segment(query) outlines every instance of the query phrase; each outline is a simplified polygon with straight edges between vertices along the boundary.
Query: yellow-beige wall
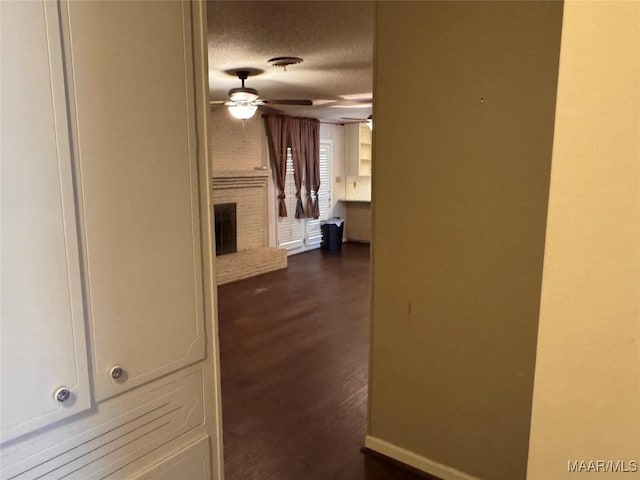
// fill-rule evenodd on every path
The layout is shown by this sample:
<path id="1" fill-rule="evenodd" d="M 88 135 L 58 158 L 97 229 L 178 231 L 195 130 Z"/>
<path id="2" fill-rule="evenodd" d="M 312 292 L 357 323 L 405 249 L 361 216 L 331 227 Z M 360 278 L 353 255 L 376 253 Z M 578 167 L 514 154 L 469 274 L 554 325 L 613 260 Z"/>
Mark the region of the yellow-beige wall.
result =
<path id="1" fill-rule="evenodd" d="M 562 12 L 560 2 L 379 2 L 377 7 L 373 199 L 373 285 L 369 436 L 365 444 L 447 478 L 524 479 L 526 472 L 553 133 Z"/>
<path id="2" fill-rule="evenodd" d="M 632 460 L 640 461 L 640 323 L 639 319 L 640 209 L 639 171 L 640 167 L 640 3 L 636 1 L 622 2 L 572 2 L 565 3 L 545 254 L 528 475 L 529 480 L 640 478 L 640 473 L 570 473 L 568 462 L 608 460 L 626 462 L 618 465 L 633 470 Z"/>

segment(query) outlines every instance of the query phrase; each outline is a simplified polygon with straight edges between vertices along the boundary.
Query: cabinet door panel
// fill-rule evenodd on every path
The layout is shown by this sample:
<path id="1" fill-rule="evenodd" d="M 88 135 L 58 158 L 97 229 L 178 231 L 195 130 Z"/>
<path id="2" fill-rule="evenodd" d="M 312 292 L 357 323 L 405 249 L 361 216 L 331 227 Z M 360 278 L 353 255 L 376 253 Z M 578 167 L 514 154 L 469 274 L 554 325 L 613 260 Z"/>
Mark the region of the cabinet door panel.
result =
<path id="1" fill-rule="evenodd" d="M 1 350 L 0 415 L 2 442 L 84 410 L 90 406 L 84 318 L 71 165 L 70 146 L 57 4 L 46 2 L 0 2 L 2 57 L 1 166 Z M 67 386 L 73 394 L 66 402 L 60 403 L 53 398 L 54 391 L 61 386 Z"/>
<path id="2" fill-rule="evenodd" d="M 177 1 L 73 2 L 63 3 L 66 48 L 73 84 L 74 124 L 78 147 L 83 233 L 86 261 L 96 398 L 100 400 L 146 382 L 204 357 L 204 335 L 197 167 L 197 148 L 190 3 Z M 122 366 L 125 373 L 117 382 L 108 375 L 114 365 Z"/>
<path id="3" fill-rule="evenodd" d="M 210 461 L 210 449 L 208 437 L 204 437 L 171 456 L 145 472 L 135 477 L 134 480 L 173 480 L 177 478 L 182 478 L 192 480 L 208 480 L 211 478 Z"/>

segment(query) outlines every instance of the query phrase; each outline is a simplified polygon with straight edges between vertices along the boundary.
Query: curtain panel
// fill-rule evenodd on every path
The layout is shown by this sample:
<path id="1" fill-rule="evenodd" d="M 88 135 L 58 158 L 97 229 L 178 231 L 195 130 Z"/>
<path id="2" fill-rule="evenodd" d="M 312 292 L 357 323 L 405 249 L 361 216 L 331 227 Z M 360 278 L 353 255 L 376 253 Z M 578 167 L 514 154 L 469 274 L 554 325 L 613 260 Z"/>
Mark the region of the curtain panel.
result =
<path id="1" fill-rule="evenodd" d="M 305 160 L 304 157 L 304 143 L 302 136 L 302 123 L 299 118 L 290 117 L 286 117 L 284 127 L 286 131 L 293 162 L 294 170 L 294 180 L 296 187 L 296 199 L 297 197 L 295 218 L 305 218 L 305 214 L 301 197 L 301 191 L 303 180 L 303 173 Z"/>
<path id="2" fill-rule="evenodd" d="M 320 186 L 320 158 L 319 150 L 320 146 L 319 133 L 320 123 L 318 119 L 290 117 L 283 115 L 265 115 L 265 128 L 268 140 L 271 161 L 276 174 L 276 181 L 279 192 L 279 217 L 286 217 L 285 191 L 287 148 L 291 148 L 294 171 L 294 179 L 296 187 L 296 218 L 319 218 L 319 211 L 318 194 Z M 303 180 L 307 190 L 306 215 L 301 196 Z M 315 199 L 311 197 L 313 191 Z"/>
<path id="3" fill-rule="evenodd" d="M 305 182 L 308 194 L 307 199 L 307 217 L 316 219 L 319 218 L 319 201 L 318 194 L 320 186 L 320 164 L 319 151 L 320 147 L 319 130 L 320 124 L 317 119 L 302 119 L 303 142 L 305 146 L 306 168 L 306 177 Z M 313 203 L 311 196 L 312 190 L 314 193 L 314 198 Z"/>
<path id="4" fill-rule="evenodd" d="M 276 182 L 278 190 L 278 213 L 279 217 L 287 217 L 287 212 L 285 200 L 286 161 L 287 157 L 287 147 L 286 132 L 283 127 L 285 118 L 284 116 L 271 116 L 264 116 L 265 129 L 267 136 L 270 155 L 274 170 L 276 174 Z"/>

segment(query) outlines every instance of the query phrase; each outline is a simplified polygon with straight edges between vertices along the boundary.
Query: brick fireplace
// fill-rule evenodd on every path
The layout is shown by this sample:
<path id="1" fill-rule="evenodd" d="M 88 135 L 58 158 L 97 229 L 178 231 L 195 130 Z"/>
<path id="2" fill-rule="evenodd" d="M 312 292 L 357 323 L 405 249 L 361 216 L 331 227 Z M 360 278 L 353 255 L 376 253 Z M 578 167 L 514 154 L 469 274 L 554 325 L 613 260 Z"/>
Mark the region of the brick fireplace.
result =
<path id="1" fill-rule="evenodd" d="M 235 204 L 235 220 L 236 252 L 217 256 L 216 261 L 216 277 L 218 285 L 227 283 L 287 267 L 287 254 L 285 250 L 268 247 L 268 177 L 271 171 L 265 170 L 243 170 L 241 171 L 218 171 L 213 173 L 212 184 L 214 210 L 216 205 Z"/>

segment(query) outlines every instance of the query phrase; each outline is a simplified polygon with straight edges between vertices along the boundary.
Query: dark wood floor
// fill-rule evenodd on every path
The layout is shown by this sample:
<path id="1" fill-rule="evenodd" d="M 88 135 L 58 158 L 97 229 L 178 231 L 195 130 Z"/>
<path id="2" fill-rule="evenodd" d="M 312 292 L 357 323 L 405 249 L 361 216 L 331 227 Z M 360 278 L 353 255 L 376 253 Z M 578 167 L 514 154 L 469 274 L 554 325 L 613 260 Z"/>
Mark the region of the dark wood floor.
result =
<path id="1" fill-rule="evenodd" d="M 345 244 L 341 253 L 317 250 L 290 257 L 288 269 L 223 286 L 218 289 L 219 311 L 225 470 L 227 480 L 380 480 L 385 479 L 412 480 L 419 478 L 378 458 L 360 454 L 366 429 L 366 413 L 369 333 L 369 245 Z"/>

